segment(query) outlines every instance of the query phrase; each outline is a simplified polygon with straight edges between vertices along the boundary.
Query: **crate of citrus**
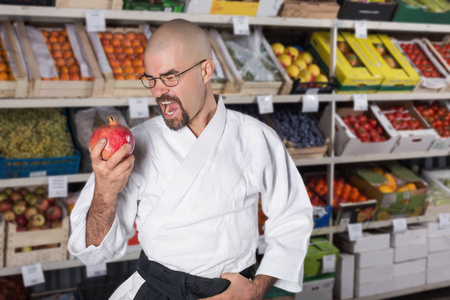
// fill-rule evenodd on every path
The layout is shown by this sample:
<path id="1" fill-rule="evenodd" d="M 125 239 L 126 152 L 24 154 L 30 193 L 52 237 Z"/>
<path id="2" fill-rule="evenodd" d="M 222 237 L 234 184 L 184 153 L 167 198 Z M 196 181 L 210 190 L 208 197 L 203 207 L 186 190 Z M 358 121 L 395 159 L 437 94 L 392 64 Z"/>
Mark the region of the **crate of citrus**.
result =
<path id="1" fill-rule="evenodd" d="M 37 28 L 30 26 L 25 26 L 23 22 L 18 22 L 17 25 L 21 42 L 26 60 L 30 71 L 32 84 L 30 90 L 30 97 L 80 97 L 101 96 L 103 88 L 103 79 L 95 59 L 92 49 L 89 44 L 86 34 L 81 24 L 66 24 L 65 27 L 49 28 Z"/>
<path id="2" fill-rule="evenodd" d="M 26 97 L 27 95 L 28 83 L 26 70 L 23 57 L 22 57 L 16 34 L 13 29 L 13 28 L 9 22 L 2 22 L 0 25 L 0 98 L 4 98 L 9 97 L 13 98 Z"/>
<path id="3" fill-rule="evenodd" d="M 148 40 L 151 35 L 150 27 L 146 25 L 133 28 L 108 28 L 103 32 L 92 32 L 88 33 L 93 48 L 102 73 L 105 79 L 105 83 L 103 95 L 113 97 L 143 97 L 150 96 L 150 92 L 140 82 L 139 77 L 145 73 L 144 62 L 144 53 Z"/>

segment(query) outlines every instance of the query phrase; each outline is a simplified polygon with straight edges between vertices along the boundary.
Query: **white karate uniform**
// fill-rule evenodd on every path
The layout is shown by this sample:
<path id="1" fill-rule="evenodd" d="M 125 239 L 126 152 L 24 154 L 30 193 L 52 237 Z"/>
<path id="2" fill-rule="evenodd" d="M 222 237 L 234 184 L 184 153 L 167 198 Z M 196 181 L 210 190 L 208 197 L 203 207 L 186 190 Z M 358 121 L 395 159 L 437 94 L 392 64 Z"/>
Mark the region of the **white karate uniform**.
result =
<path id="1" fill-rule="evenodd" d="M 255 252 L 258 245 L 257 204 L 260 193 L 264 213 L 269 217 L 265 226 L 265 240 L 269 244 L 257 273 L 279 278 L 275 286 L 293 292 L 299 292 L 302 286 L 303 263 L 313 225 L 311 204 L 299 173 L 277 134 L 269 127 L 253 118 L 227 109 L 220 98 L 214 117 L 197 139 L 187 126 L 178 131 L 172 131 L 166 126 L 162 117 L 154 118 L 133 129 L 136 142 L 134 168 L 124 189 L 119 195 L 115 221 L 99 247 L 90 246 L 86 248 L 86 216 L 94 193 L 94 174 L 87 182 L 71 214 L 72 233 L 68 245 L 69 251 L 87 265 L 118 259 L 124 255 L 128 239 L 134 234 L 133 224 L 136 219 L 140 243 L 147 257 L 171 269 L 209 278 L 219 277 L 226 272 L 239 272 L 255 263 Z M 129 279 L 120 286 L 111 299 L 132 299 L 144 281 L 136 271 Z"/>

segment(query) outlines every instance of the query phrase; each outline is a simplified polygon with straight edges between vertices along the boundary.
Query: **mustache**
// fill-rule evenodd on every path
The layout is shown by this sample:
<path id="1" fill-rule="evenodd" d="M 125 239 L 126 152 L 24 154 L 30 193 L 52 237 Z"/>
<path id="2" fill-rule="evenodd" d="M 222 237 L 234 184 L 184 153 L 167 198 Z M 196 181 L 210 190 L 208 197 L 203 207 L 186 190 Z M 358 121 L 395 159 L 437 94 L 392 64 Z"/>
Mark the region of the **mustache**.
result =
<path id="1" fill-rule="evenodd" d="M 162 95 L 161 97 L 157 97 L 156 100 L 157 103 L 159 104 L 164 101 L 171 101 L 176 102 L 181 108 L 181 103 L 179 99 L 176 97 L 171 96 L 167 95 Z"/>

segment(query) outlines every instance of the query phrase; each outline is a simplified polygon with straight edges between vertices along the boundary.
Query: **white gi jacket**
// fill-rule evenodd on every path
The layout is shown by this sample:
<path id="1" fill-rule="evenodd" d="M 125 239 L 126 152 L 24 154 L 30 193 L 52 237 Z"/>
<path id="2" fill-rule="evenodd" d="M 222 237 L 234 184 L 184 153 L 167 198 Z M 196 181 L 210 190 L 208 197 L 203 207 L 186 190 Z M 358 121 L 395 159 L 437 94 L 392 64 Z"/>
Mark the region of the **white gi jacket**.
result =
<path id="1" fill-rule="evenodd" d="M 134 233 L 133 224 L 136 220 L 140 243 L 147 257 L 171 269 L 209 278 L 219 277 L 226 272 L 239 272 L 255 263 L 255 252 L 258 245 L 257 204 L 260 192 L 263 211 L 270 218 L 266 221 L 265 238 L 268 246 L 257 273 L 273 276 L 279 279 L 274 286 L 293 292 L 299 292 L 302 286 L 303 263 L 313 225 L 312 218 L 312 207 L 299 172 L 276 133 L 269 127 L 253 118 L 227 109 L 220 98 L 214 117 L 197 139 L 187 126 L 178 131 L 172 131 L 166 126 L 162 117 L 154 118 L 133 129 L 136 142 L 134 168 L 124 189 L 119 195 L 115 221 L 99 247 L 90 246 L 86 248 L 86 216 L 94 193 L 94 174 L 87 182 L 71 214 L 72 233 L 69 240 L 68 250 L 86 264 L 97 264 L 118 259 L 124 255 L 128 240 Z M 132 299 L 144 280 L 136 271 L 113 295 L 111 299 Z"/>

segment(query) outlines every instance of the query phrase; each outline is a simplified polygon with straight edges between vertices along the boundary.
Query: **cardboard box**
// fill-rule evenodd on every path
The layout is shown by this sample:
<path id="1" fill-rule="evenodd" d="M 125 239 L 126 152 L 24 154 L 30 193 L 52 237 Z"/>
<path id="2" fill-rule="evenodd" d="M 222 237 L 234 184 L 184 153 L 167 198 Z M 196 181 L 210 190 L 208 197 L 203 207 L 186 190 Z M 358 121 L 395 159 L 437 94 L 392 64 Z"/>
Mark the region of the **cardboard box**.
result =
<path id="1" fill-rule="evenodd" d="M 332 299 L 333 295 L 333 287 L 335 279 L 333 278 L 326 279 L 318 280 L 303 283 L 303 288 L 302 292 L 295 294 L 295 300 L 308 300 L 312 299 L 317 300 L 328 300 Z"/>
<path id="2" fill-rule="evenodd" d="M 350 241 L 349 238 L 348 233 L 339 233 L 334 236 L 334 244 L 340 248 L 345 250 L 351 253 L 360 253 L 364 252 L 381 250 L 389 248 L 390 238 L 390 234 L 386 233 L 376 230 L 369 230 L 363 232 L 363 237 L 356 241 Z"/>
<path id="3" fill-rule="evenodd" d="M 277 16 L 279 10 L 284 1 L 281 0 L 262 0 L 258 2 L 240 1 L 231 1 L 209 0 L 200 0 L 192 1 L 192 0 L 187 2 L 185 13 L 198 14 L 208 14 L 231 15 L 263 16 Z"/>
<path id="4" fill-rule="evenodd" d="M 313 2 L 308 2 L 296 0 L 285 0 L 280 11 L 279 15 L 282 17 L 287 17 L 323 19 L 336 19 L 337 15 L 339 11 L 340 7 L 336 2 L 328 0 L 324 0 Z"/>
<path id="5" fill-rule="evenodd" d="M 426 258 L 428 254 L 428 245 L 429 244 L 426 243 L 422 244 L 414 245 L 403 247 L 398 247 L 394 248 L 394 263 L 398 263 L 406 261 L 419 259 L 422 258 Z"/>
<path id="6" fill-rule="evenodd" d="M 354 297 L 354 280 L 355 272 L 354 274 L 355 266 L 355 255 L 350 254 L 346 253 L 340 253 L 338 257 L 335 280 L 334 288 L 333 293 L 334 297 L 340 299 L 350 299 Z"/>
<path id="7" fill-rule="evenodd" d="M 391 263 L 379 264 L 375 266 L 359 269 L 355 269 L 355 284 L 358 285 L 369 283 L 383 279 L 392 278 L 393 274 L 394 266 L 392 262 Z"/>
<path id="8" fill-rule="evenodd" d="M 441 264 L 441 266 L 437 266 L 433 267 L 427 269 L 427 280 L 426 285 L 442 282 L 449 281 L 450 279 L 450 265 L 446 265 L 444 268 Z"/>
<path id="9" fill-rule="evenodd" d="M 396 3 L 392 0 L 387 0 L 386 3 L 368 2 L 356 2 L 348 0 L 339 0 L 338 2 L 341 6 L 338 17 L 339 19 L 354 20 L 362 20 L 362 19 L 374 21 L 389 21 L 391 20 L 396 8 Z"/>
<path id="10" fill-rule="evenodd" d="M 398 277 L 394 277 L 393 281 L 394 283 L 394 290 L 401 290 L 420 286 L 424 286 L 426 282 L 426 272 L 422 272 L 420 273 L 415 273 L 402 276 Z"/>
<path id="11" fill-rule="evenodd" d="M 427 269 L 435 267 L 440 267 L 445 268 L 450 267 L 450 261 L 449 259 L 450 255 L 450 251 L 449 250 L 440 252 L 432 253 L 428 254 Z"/>
<path id="12" fill-rule="evenodd" d="M 436 238 L 449 237 L 450 235 L 450 227 L 447 227 L 443 229 L 439 229 L 439 223 L 437 222 L 428 222 L 427 224 L 426 222 L 427 230 L 427 234 L 428 238 Z"/>
<path id="13" fill-rule="evenodd" d="M 394 264 L 393 276 L 398 277 L 405 276 L 409 274 L 419 273 L 423 273 L 426 271 L 427 267 L 427 259 L 423 258 L 423 259 L 416 260 Z"/>
<path id="14" fill-rule="evenodd" d="M 429 253 L 443 251 L 450 250 L 450 236 L 447 237 L 433 238 L 428 239 L 428 244 L 429 246 L 428 251 Z"/>
<path id="15" fill-rule="evenodd" d="M 374 93 L 380 86 L 382 78 L 373 76 L 366 67 L 353 67 L 338 47 L 336 50 L 336 75 L 338 83 L 338 93 Z M 329 73 L 330 47 L 330 32 L 314 32 L 311 38 L 310 45 L 310 51 L 322 70 L 327 74 Z M 346 41 L 343 36 L 339 34 L 337 37 L 338 42 L 347 42 L 352 49 L 358 44 L 354 41 Z"/>
<path id="16" fill-rule="evenodd" d="M 437 42 L 433 42 L 427 39 L 428 38 L 423 38 L 422 41 L 426 46 L 427 44 L 428 48 L 434 55 L 440 63 L 446 70 L 450 75 L 450 65 L 447 61 L 437 49 L 435 49 L 434 45 L 441 47 L 444 47 L 450 44 L 450 40 L 446 40 Z"/>
<path id="17" fill-rule="evenodd" d="M 379 203 L 377 211 L 375 216 L 375 220 L 388 220 L 392 218 L 404 218 L 422 215 L 427 193 L 427 186 L 425 182 L 420 179 L 417 175 L 405 167 L 396 162 L 387 162 L 382 164 L 383 168 L 402 180 L 406 183 L 414 183 L 417 189 L 412 191 L 406 191 L 387 193 L 380 191 L 378 187 L 390 181 L 384 176 L 373 172 L 370 167 L 355 167 L 347 170 L 350 184 L 355 186 L 368 198 L 376 199 Z"/>
<path id="18" fill-rule="evenodd" d="M 324 274 L 322 271 L 322 257 L 328 255 L 336 255 L 336 262 L 339 253 L 339 249 L 332 244 L 325 238 L 320 237 L 315 239 L 314 237 L 310 239 L 310 243 L 307 254 L 305 258 L 304 265 L 304 278 L 312 277 Z"/>
<path id="19" fill-rule="evenodd" d="M 403 233 L 391 233 L 391 247 L 398 247 L 414 245 L 419 244 L 423 244 L 427 242 L 427 235 L 428 231 L 426 227 L 422 225 L 418 224 L 409 225 L 407 231 Z"/>
<path id="20" fill-rule="evenodd" d="M 390 278 L 380 278 L 380 280 L 371 282 L 370 283 L 360 284 L 355 284 L 355 298 L 370 296 L 378 294 L 381 294 L 390 292 L 394 290 L 394 283 L 392 277 L 388 277 Z"/>
<path id="21" fill-rule="evenodd" d="M 411 116 L 413 118 L 417 120 L 423 129 L 417 130 L 395 130 L 392 126 L 390 130 L 396 132 L 399 137 L 392 152 L 392 153 L 428 151 L 439 136 L 436 132 L 421 116 L 414 106 L 413 101 L 390 101 L 388 102 L 378 102 L 376 103 L 382 112 L 383 111 L 389 111 L 392 106 L 402 106 Z M 385 114 L 381 112 L 377 119 L 384 119 L 390 123 Z"/>
<path id="22" fill-rule="evenodd" d="M 389 249 L 359 253 L 355 254 L 356 264 L 355 264 L 357 269 L 359 269 L 376 266 L 388 263 L 392 264 L 394 260 L 394 249 L 392 248 L 387 248 Z"/>

